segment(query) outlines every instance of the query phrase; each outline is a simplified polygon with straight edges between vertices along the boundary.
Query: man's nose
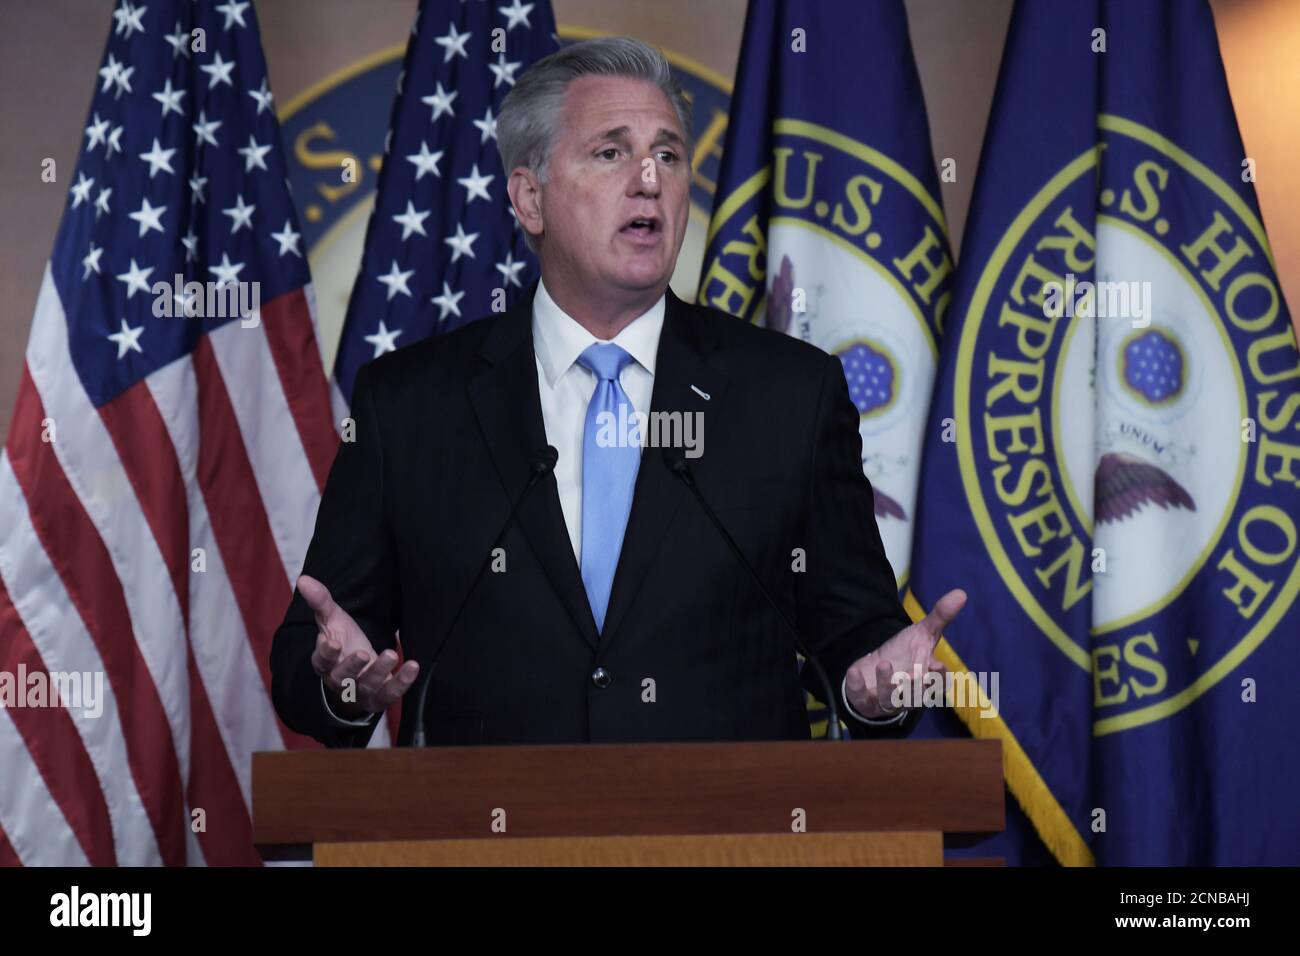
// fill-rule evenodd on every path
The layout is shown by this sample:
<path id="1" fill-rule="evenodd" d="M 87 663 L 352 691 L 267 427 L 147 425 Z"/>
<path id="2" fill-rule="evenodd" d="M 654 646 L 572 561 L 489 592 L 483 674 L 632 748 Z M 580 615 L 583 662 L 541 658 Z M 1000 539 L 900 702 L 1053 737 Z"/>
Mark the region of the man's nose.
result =
<path id="1" fill-rule="evenodd" d="M 660 171 L 657 164 L 652 156 L 645 156 L 638 164 L 629 187 L 629 195 L 643 195 L 657 197 L 661 192 Z"/>

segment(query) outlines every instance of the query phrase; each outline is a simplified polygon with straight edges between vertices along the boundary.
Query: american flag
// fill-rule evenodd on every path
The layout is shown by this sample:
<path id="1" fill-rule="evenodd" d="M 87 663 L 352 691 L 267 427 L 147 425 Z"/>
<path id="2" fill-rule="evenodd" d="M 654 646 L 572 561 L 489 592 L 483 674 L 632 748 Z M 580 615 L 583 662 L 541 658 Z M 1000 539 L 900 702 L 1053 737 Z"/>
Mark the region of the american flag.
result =
<path id="1" fill-rule="evenodd" d="M 379 355 L 508 307 L 537 274 L 536 260 L 528 250 L 506 194 L 506 178 L 496 146 L 496 116 L 515 79 L 535 61 L 559 48 L 550 1 L 422 0 L 400 73 L 375 208 L 368 225 L 362 264 L 349 304 L 334 372 L 342 396 L 349 400 L 358 368 Z"/>
<path id="2" fill-rule="evenodd" d="M 281 139 L 253 8 L 247 0 L 120 0 L 115 12 L 60 230 L 41 285 L 10 435 L 0 462 L 0 673 L 103 674 L 102 714 L 9 699 L 0 716 L 0 862 L 31 864 L 256 864 L 250 830 L 250 754 L 305 743 L 276 720 L 269 695 L 268 648 L 302 563 L 325 477 L 338 443 L 315 328 L 310 277 L 288 189 Z M 176 279 L 260 289 L 260 308 L 244 316 L 217 318 Z"/>

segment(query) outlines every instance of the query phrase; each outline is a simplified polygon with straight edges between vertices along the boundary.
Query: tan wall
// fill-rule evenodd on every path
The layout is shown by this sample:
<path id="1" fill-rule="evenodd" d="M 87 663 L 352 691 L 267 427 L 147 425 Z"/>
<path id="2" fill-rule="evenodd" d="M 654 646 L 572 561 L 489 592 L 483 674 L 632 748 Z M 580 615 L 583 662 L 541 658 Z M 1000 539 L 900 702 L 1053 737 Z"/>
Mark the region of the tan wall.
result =
<path id="1" fill-rule="evenodd" d="M 70 172 L 74 168 L 94 77 L 111 21 L 112 0 L 0 0 L 0 56 L 6 82 L 0 83 L 0 121 L 7 137 L 0 159 L 0 439 L 6 435 L 37 291 L 63 208 Z M 1300 3 L 1295 0 L 1213 0 L 1230 85 L 1247 150 L 1257 160 L 1259 196 L 1288 301 L 1300 304 L 1300 178 L 1288 175 L 1293 151 L 1300 143 L 1300 74 L 1293 57 L 1300 44 Z M 913 43 L 927 100 L 936 156 L 957 158 L 958 182 L 944 185 L 944 201 L 955 240 L 960 238 L 1012 0 L 907 0 Z M 322 77 L 371 52 L 404 41 L 413 19 L 416 0 L 261 0 L 257 4 L 273 89 L 282 104 Z M 634 34 L 693 58 L 727 77 L 734 74 L 745 0 L 553 0 L 558 23 Z M 38 174 L 44 157 L 54 157 L 62 174 L 58 184 L 42 184 Z"/>

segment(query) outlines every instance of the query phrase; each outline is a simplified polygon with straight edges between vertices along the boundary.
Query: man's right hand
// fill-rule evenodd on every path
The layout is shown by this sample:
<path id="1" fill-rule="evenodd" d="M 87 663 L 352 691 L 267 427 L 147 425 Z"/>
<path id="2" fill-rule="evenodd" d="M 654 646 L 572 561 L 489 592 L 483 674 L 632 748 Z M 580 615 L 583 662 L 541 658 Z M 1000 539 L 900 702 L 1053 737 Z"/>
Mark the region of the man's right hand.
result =
<path id="1" fill-rule="evenodd" d="M 372 713 L 381 713 L 406 693 L 414 683 L 419 673 L 419 664 L 409 659 L 396 670 L 398 654 L 390 649 L 377 656 L 372 644 L 351 616 L 334 602 L 327 586 L 309 576 L 301 575 L 297 583 L 298 589 L 313 612 L 319 630 L 316 645 L 311 658 L 312 667 L 321 678 L 331 707 L 337 715 L 346 719 L 358 719 Z"/>

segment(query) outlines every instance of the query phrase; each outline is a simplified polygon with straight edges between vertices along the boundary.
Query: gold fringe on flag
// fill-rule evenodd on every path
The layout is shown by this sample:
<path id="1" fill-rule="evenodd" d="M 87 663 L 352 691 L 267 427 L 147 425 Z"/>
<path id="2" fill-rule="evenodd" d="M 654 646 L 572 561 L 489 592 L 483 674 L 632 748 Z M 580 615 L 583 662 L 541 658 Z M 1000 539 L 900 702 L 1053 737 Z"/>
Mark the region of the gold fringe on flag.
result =
<path id="1" fill-rule="evenodd" d="M 951 706 L 975 738 L 1000 740 L 1002 744 L 1004 780 L 1046 847 L 1063 866 L 1095 866 L 1096 862 L 1091 850 L 1040 775 L 999 712 L 994 716 L 982 716 L 981 711 L 993 709 L 981 690 L 977 690 L 978 703 Z M 936 645 L 935 656 L 954 674 L 968 673 L 968 668 L 945 638 Z M 904 606 L 913 621 L 921 621 L 927 614 L 909 588 L 904 597 Z M 972 679 L 967 686 L 979 687 Z"/>

